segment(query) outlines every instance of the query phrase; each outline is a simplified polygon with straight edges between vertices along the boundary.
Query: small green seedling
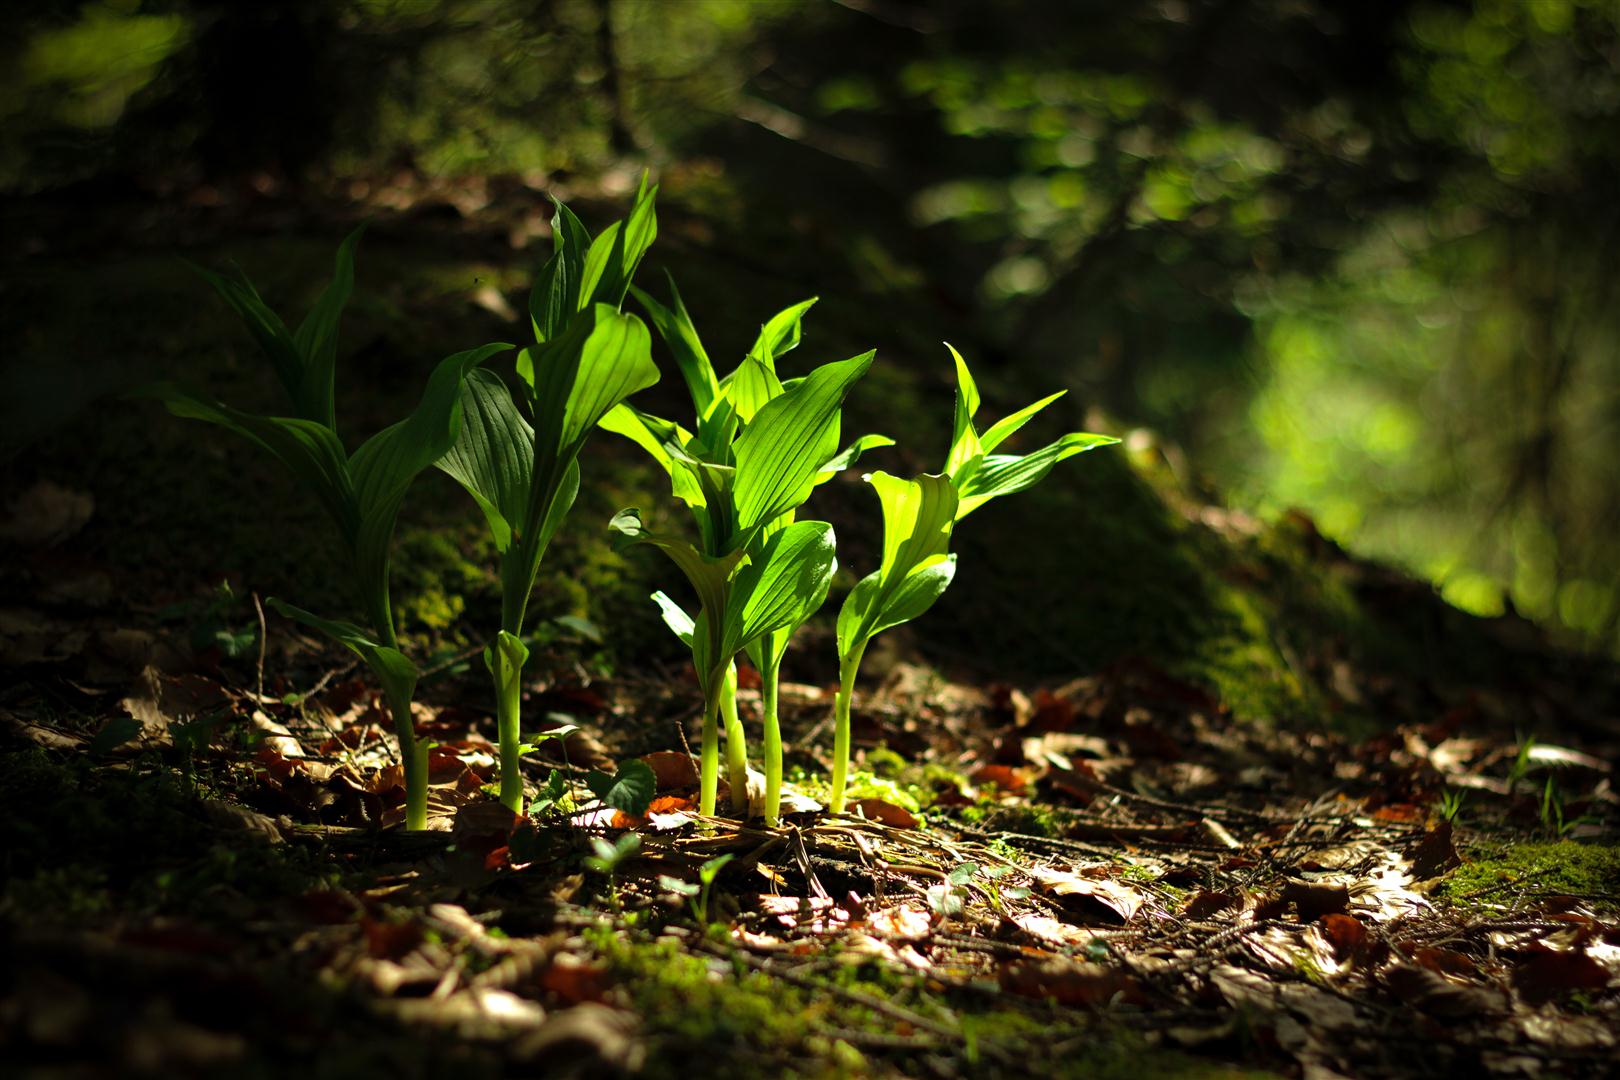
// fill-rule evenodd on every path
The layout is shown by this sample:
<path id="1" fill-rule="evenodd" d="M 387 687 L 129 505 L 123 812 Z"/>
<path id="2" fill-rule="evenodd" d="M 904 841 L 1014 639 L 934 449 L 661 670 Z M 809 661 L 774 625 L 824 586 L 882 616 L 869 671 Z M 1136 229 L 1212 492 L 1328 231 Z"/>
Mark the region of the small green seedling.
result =
<path id="1" fill-rule="evenodd" d="M 438 465 L 468 491 L 484 514 L 499 553 L 502 594 L 502 627 L 483 653 L 496 692 L 501 801 L 515 812 L 522 811 L 520 698 L 528 649 L 520 635 L 544 552 L 575 501 L 581 483 L 577 457 L 600 419 L 632 394 L 655 383 L 659 377 L 650 355 L 650 333 L 638 317 L 619 311 L 635 269 L 656 235 L 655 189 L 644 182 L 630 215 L 593 240 L 578 219 L 559 202 L 552 220 L 554 252 L 537 279 L 529 303 L 535 343 L 518 354 L 516 395 L 491 371 L 474 372 L 461 390 L 465 419 L 456 442 Z"/>
<path id="2" fill-rule="evenodd" d="M 1462 789 L 1447 789 L 1442 792 L 1438 808 L 1439 815 L 1443 821 L 1450 823 L 1457 820 L 1467 800 L 1467 791 Z"/>
<path id="3" fill-rule="evenodd" d="M 333 281 L 296 332 L 289 332 L 279 317 L 265 305 L 244 275 L 238 282 L 199 270 L 238 314 L 272 363 L 295 411 L 294 417 L 264 416 L 241 411 L 165 382 L 143 391 L 160 399 L 177 416 L 212 423 L 251 441 L 278 459 L 326 510 L 337 526 L 369 630 L 353 623 L 326 619 L 274 598 L 267 602 L 279 612 L 333 638 L 360 656 L 375 673 L 388 701 L 400 747 L 407 787 L 406 828 L 426 828 L 427 746 L 416 739 L 410 706 L 419 672 L 400 650 L 392 613 L 389 582 L 389 553 L 396 520 L 409 484 L 454 445 L 462 422 L 462 385 L 470 372 L 510 345 L 492 344 L 451 356 L 437 364 L 414 413 L 368 439 L 351 456 L 335 430 L 334 375 L 338 322 L 353 285 L 353 252 L 362 230 L 356 230 L 340 245 Z"/>
<path id="4" fill-rule="evenodd" d="M 616 877 L 619 867 L 638 852 L 640 847 L 640 836 L 634 832 L 625 832 L 614 844 L 601 837 L 591 837 L 593 854 L 585 856 L 582 861 L 586 868 L 606 876 L 615 909 L 619 906 L 619 901 Z"/>
<path id="5" fill-rule="evenodd" d="M 610 524 L 620 535 L 618 547 L 647 543 L 662 549 L 692 584 L 700 606 L 696 619 L 663 593 L 653 595 L 668 625 L 691 649 L 706 703 L 700 769 L 700 812 L 712 816 L 717 796 L 720 728 L 724 717 L 728 777 L 734 813 L 747 814 L 747 744 L 735 703 L 737 653 L 749 650 L 759 668 L 763 684 L 767 822 L 776 824 L 782 781 L 782 750 L 776 710 L 776 689 L 782 654 L 790 637 L 823 603 L 836 566 L 834 533 L 826 522 L 793 520 L 816 486 L 853 462 L 863 450 L 893 442 L 882 436 L 864 436 L 839 453 L 842 403 L 853 385 L 870 368 L 872 353 L 820 366 L 803 378 L 783 381 L 776 372 L 777 358 L 799 344 L 801 317 L 814 300 L 794 305 L 768 320 L 737 370 L 719 379 L 672 282 L 672 303 L 667 307 L 641 290 L 633 290 L 678 364 L 695 408 L 696 432 L 624 405 L 606 414 L 601 425 L 638 443 L 669 473 L 674 495 L 688 505 L 699 532 L 699 543 L 646 529 L 636 508 L 621 512 Z"/>
<path id="6" fill-rule="evenodd" d="M 735 856 L 729 853 L 718 856 L 703 863 L 699 868 L 699 882 L 693 883 L 667 875 L 660 875 L 658 881 L 666 890 L 687 899 L 694 917 L 700 927 L 709 925 L 708 911 L 712 887 L 720 872 Z"/>
<path id="7" fill-rule="evenodd" d="M 866 476 L 880 500 L 885 528 L 880 568 L 860 581 L 846 598 L 838 616 L 836 632 L 841 681 L 835 701 L 834 765 L 829 810 L 843 813 L 851 748 L 850 708 L 860 663 L 869 642 L 882 631 L 920 617 L 939 599 L 954 577 L 957 557 L 948 550 L 954 525 L 991 499 L 1027 489 L 1045 477 L 1058 462 L 1076 454 L 1119 441 L 1109 436 L 1075 432 L 1027 455 L 996 454 L 992 451 L 1063 393 L 1052 394 L 1008 416 L 980 434 L 972 421 L 981 403 L 977 387 L 962 355 L 948 345 L 955 362 L 958 386 L 952 441 L 944 471 L 907 480 L 878 471 Z"/>

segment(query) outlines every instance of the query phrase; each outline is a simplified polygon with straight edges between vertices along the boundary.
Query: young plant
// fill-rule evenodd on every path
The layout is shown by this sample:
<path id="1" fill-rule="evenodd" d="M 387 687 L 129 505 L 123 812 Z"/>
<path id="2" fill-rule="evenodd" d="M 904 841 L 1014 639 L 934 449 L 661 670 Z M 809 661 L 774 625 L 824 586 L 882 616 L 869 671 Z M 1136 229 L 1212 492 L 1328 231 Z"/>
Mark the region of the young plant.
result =
<path id="1" fill-rule="evenodd" d="M 850 712 L 855 681 L 868 643 L 880 632 L 921 616 L 939 599 L 954 577 L 957 557 L 947 550 L 955 524 L 991 499 L 1027 489 L 1045 477 L 1058 462 L 1076 454 L 1119 441 L 1109 436 L 1073 432 L 1028 455 L 997 454 L 992 451 L 1063 393 L 1052 394 L 1016 412 L 979 433 L 973 421 L 980 404 L 979 393 L 964 358 L 948 345 L 955 362 L 958 384 L 952 440 L 944 471 L 907 480 L 878 471 L 866 476 L 880 500 L 885 528 L 880 568 L 861 580 L 846 598 L 838 616 L 836 632 L 841 677 L 835 703 L 834 765 L 830 810 L 843 812 L 851 748 Z"/>
<path id="2" fill-rule="evenodd" d="M 267 602 L 278 611 L 332 638 L 361 656 L 379 680 L 393 719 L 406 777 L 408 830 L 426 828 L 427 744 L 416 738 L 410 706 L 419 673 L 400 649 L 392 614 L 389 581 L 389 549 L 399 509 L 411 481 L 452 447 L 462 419 L 462 381 L 487 358 L 512 347 L 497 343 L 451 356 L 437 364 L 412 415 L 374 435 L 349 455 L 334 427 L 334 366 L 338 321 L 352 289 L 354 248 L 361 231 L 356 229 L 339 248 L 334 279 L 296 332 L 289 333 L 281 319 L 265 305 L 244 275 L 239 282 L 199 270 L 240 316 L 271 362 L 293 406 L 294 417 L 265 416 L 241 411 L 168 383 L 158 384 L 143 392 L 161 399 L 174 415 L 218 425 L 254 443 L 278 459 L 333 518 L 369 629 L 349 622 L 326 619 L 274 598 Z"/>
<path id="3" fill-rule="evenodd" d="M 782 654 L 792 633 L 823 604 L 835 566 L 833 529 L 824 522 L 794 522 L 795 513 L 817 485 L 854 461 L 863 450 L 893 442 L 870 434 L 838 453 L 842 403 L 852 384 L 870 367 L 872 353 L 820 367 L 802 379 L 782 381 L 776 371 L 776 359 L 800 343 L 802 317 L 814 299 L 789 307 L 766 322 L 738 369 L 719 379 L 672 281 L 672 304 L 667 307 L 639 289 L 634 291 L 674 356 L 688 388 L 696 415 L 695 432 L 624 405 L 607 414 L 601 425 L 642 445 L 670 475 L 673 492 L 692 511 L 700 543 L 648 532 L 635 509 L 622 512 L 612 524 L 622 535 L 621 545 L 648 542 L 663 549 L 692 582 L 701 606 L 696 620 L 661 592 L 653 596 L 669 626 L 692 650 L 705 700 L 700 809 L 712 815 L 717 792 L 719 729 L 724 718 L 728 775 L 734 811 L 747 813 L 746 739 L 736 708 L 735 656 L 746 649 L 753 655 L 762 677 L 765 733 L 766 819 L 776 823 L 783 767 L 775 696 Z"/>
<path id="4" fill-rule="evenodd" d="M 655 190 L 644 183 L 628 219 L 611 225 L 593 241 L 578 219 L 559 202 L 552 220 L 554 251 L 536 281 L 529 303 L 535 344 L 518 354 L 516 397 L 494 373 L 480 370 L 467 379 L 461 392 L 465 417 L 458 440 L 438 465 L 473 496 L 489 524 L 500 559 L 502 618 L 500 630 L 483 654 L 495 688 L 500 759 L 500 800 L 515 812 L 522 812 L 520 696 L 527 649 L 522 640 L 523 621 L 544 553 L 575 500 L 580 485 L 578 455 L 598 421 L 630 395 L 655 383 L 659 375 L 650 357 L 650 334 L 639 318 L 619 311 L 634 270 L 656 235 Z"/>

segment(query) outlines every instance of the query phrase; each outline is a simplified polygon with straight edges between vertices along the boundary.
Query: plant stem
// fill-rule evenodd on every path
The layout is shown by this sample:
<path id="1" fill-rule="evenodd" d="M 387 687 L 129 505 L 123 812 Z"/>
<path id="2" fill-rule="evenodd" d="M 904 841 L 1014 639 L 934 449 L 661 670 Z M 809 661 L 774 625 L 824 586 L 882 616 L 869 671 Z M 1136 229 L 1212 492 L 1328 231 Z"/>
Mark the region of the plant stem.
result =
<path id="1" fill-rule="evenodd" d="M 705 696 L 705 710 L 700 757 L 700 813 L 706 817 L 714 816 L 717 794 L 719 755 L 718 744 L 719 734 L 718 729 L 719 693 L 712 693 Z"/>
<path id="2" fill-rule="evenodd" d="M 731 801 L 733 812 L 746 819 L 749 807 L 747 783 L 747 762 L 746 737 L 736 706 L 737 678 L 735 661 L 728 665 L 720 699 L 721 710 L 725 721 L 728 782 L 731 789 Z"/>
<path id="3" fill-rule="evenodd" d="M 783 776 L 782 744 L 778 713 L 779 656 L 777 662 L 761 673 L 762 718 L 763 728 L 763 765 L 766 781 L 764 808 L 765 823 L 770 827 L 778 827 L 779 821 Z"/>
<path id="4" fill-rule="evenodd" d="M 427 776 L 427 742 L 416 740 L 409 696 L 389 695 L 389 704 L 400 748 L 406 788 L 406 830 L 421 831 L 426 829 Z"/>
<path id="5" fill-rule="evenodd" d="M 523 813 L 524 787 L 521 772 L 521 664 L 516 672 L 508 671 L 509 661 L 504 651 L 498 645 L 489 650 L 491 673 L 496 694 L 499 755 L 500 759 L 500 802 L 515 813 Z"/>
<path id="6" fill-rule="evenodd" d="M 851 753 L 851 708 L 854 685 L 866 644 L 865 639 L 858 639 L 858 644 L 840 661 L 840 685 L 835 701 L 835 723 L 832 789 L 828 807 L 833 814 L 842 813 L 844 809 L 848 770 Z"/>

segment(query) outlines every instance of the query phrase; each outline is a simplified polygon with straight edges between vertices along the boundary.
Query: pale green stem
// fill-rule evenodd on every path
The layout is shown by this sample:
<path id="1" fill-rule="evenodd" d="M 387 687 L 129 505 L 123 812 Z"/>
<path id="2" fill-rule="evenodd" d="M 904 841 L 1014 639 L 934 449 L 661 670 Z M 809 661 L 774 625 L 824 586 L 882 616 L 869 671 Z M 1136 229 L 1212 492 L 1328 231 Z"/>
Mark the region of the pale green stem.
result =
<path id="1" fill-rule="evenodd" d="M 766 781 L 764 811 L 765 823 L 770 827 L 778 827 L 783 781 L 783 767 L 782 744 L 778 714 L 779 664 L 772 664 L 768 670 L 761 673 L 762 718 L 763 728 L 763 765 Z"/>
<path id="2" fill-rule="evenodd" d="M 746 735 L 737 710 L 736 698 L 737 688 L 737 670 L 734 662 L 728 666 L 720 700 L 722 713 L 725 721 L 727 768 L 733 812 L 746 819 L 749 807 L 747 784 L 747 762 Z"/>
<path id="3" fill-rule="evenodd" d="M 702 735 L 700 765 L 700 813 L 706 817 L 715 815 L 717 793 L 719 757 L 719 693 L 706 695 L 704 721 Z"/>
<path id="4" fill-rule="evenodd" d="M 406 817 L 405 826 L 408 831 L 422 831 L 426 829 L 426 816 L 428 777 L 427 743 L 416 738 L 411 705 L 412 696 L 388 693 L 384 687 L 399 744 L 406 789 Z M 374 625 L 385 646 L 397 650 L 399 646 L 393 624 L 385 577 L 382 589 L 373 593 L 371 606 Z"/>
<path id="5" fill-rule="evenodd" d="M 390 695 L 389 705 L 400 746 L 402 764 L 405 776 L 406 796 L 406 829 L 412 831 L 426 830 L 426 819 L 428 764 L 427 759 L 428 743 L 415 738 L 410 696 Z"/>
<path id="6" fill-rule="evenodd" d="M 521 771 L 521 701 L 522 681 L 520 673 L 506 672 L 508 662 L 504 652 L 498 644 L 487 653 L 493 658 L 491 670 L 497 701 L 497 717 L 500 764 L 500 802 L 513 812 L 519 814 L 523 812 L 524 787 Z"/>
<path id="7" fill-rule="evenodd" d="M 830 811 L 835 814 L 843 812 L 851 751 L 851 708 L 854 685 L 866 643 L 862 639 L 849 654 L 840 659 L 840 685 L 835 701 L 835 723 L 832 788 L 829 804 Z"/>

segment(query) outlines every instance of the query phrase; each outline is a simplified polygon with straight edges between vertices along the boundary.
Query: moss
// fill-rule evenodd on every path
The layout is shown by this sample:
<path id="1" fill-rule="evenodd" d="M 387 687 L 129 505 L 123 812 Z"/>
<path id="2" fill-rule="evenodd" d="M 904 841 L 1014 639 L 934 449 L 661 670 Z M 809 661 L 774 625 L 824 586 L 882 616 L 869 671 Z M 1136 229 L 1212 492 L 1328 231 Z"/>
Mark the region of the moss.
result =
<path id="1" fill-rule="evenodd" d="M 1610 908 L 1616 905 L 1620 896 L 1620 846 L 1587 844 L 1567 840 L 1556 842 L 1530 842 L 1470 850 L 1468 859 L 1437 886 L 1432 894 L 1465 904 L 1501 904 L 1525 892 L 1571 894 L 1592 897 Z"/>
<path id="2" fill-rule="evenodd" d="M 682 1077 L 694 1058 L 723 1061 L 732 1072 L 800 1077 L 889 1076 L 917 1075 L 916 1061 L 903 1050 L 862 1052 L 840 1036 L 848 1032 L 894 1034 L 896 1021 L 848 997 L 783 982 L 738 962 L 695 953 L 674 940 L 651 941 L 606 927 L 587 932 L 586 939 L 606 963 L 628 1005 L 639 1013 L 650 1044 L 645 1074 L 654 1077 Z M 915 1000 L 919 978 L 876 963 L 835 964 L 826 979 L 836 986 L 921 1011 L 961 1032 L 960 1055 L 971 1075 L 1001 1078 L 1034 1074 L 1085 1080 L 1138 1080 L 1142 1077 L 1232 1078 L 1274 1075 L 1242 1070 L 1151 1046 L 1138 1033 L 1034 1002 L 1015 1004 L 978 994 L 942 1002 L 950 1011 L 933 1010 Z M 1053 1042 L 1053 1027 L 1069 1028 L 1071 1038 Z"/>
<path id="3" fill-rule="evenodd" d="M 738 1073 L 769 1066 L 787 1076 L 835 1076 L 860 1074 L 861 1056 L 846 1044 L 834 1052 L 834 1040 L 812 1037 L 830 1021 L 834 1000 L 823 994 L 819 1000 L 797 987 L 721 959 L 690 952 L 679 941 L 640 942 L 621 932 L 606 929 L 587 934 L 587 939 L 605 961 L 631 1006 L 641 1015 L 651 1044 L 645 1074 L 652 1077 L 682 1077 L 693 1059 L 724 1060 Z"/>
<path id="4" fill-rule="evenodd" d="M 168 770 L 138 762 L 127 768 L 94 768 L 82 757 L 63 759 L 35 748 L 0 756 L 0 814 L 15 825 L 0 858 L 0 915 L 18 914 L 35 921 L 72 923 L 89 915 L 115 910 L 125 914 L 159 912 L 226 921 L 242 909 L 332 884 L 339 872 L 324 852 L 292 844 L 242 843 L 239 835 L 224 834 L 209 825 L 197 789 Z"/>
<path id="5" fill-rule="evenodd" d="M 1052 838 L 1063 837 L 1067 825 L 1074 819 L 1072 812 L 1037 803 L 1007 805 L 986 799 L 972 806 L 962 807 L 957 813 L 963 821 L 989 831 Z"/>
<path id="6" fill-rule="evenodd" d="M 496 559 L 493 544 L 481 523 L 466 522 L 459 528 L 450 527 L 401 529 L 394 544 L 391 571 L 395 594 L 396 618 L 405 634 L 418 628 L 440 633 L 447 631 L 467 613 L 469 601 L 498 613 L 499 581 L 493 569 Z"/>

